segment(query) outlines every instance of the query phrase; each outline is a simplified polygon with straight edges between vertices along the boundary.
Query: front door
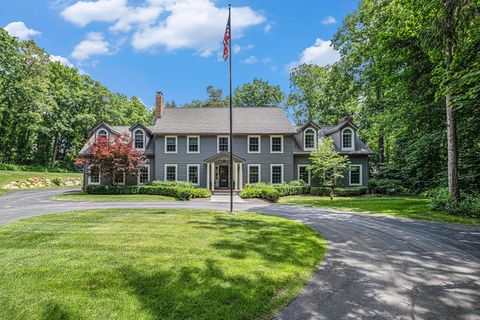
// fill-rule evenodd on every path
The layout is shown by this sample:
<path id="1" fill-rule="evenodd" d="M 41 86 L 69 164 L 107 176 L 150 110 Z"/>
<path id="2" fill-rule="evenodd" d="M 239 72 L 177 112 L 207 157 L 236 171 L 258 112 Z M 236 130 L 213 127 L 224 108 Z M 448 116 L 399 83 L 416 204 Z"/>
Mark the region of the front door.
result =
<path id="1" fill-rule="evenodd" d="M 228 180 L 229 174 L 228 169 L 230 168 L 226 165 L 223 165 L 219 166 L 219 186 L 220 188 L 229 186 Z"/>

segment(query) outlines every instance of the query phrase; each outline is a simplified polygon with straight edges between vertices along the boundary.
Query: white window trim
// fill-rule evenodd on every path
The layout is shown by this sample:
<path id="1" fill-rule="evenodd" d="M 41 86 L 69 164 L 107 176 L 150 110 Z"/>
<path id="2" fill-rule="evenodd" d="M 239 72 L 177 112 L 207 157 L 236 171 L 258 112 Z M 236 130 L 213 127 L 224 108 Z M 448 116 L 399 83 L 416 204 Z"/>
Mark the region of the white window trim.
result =
<path id="1" fill-rule="evenodd" d="M 200 185 L 200 165 L 198 164 L 187 164 L 187 175 L 186 179 L 189 183 L 190 182 L 189 177 L 189 168 L 192 167 L 197 167 L 197 178 L 198 182 L 193 184 L 198 185 Z"/>
<path id="2" fill-rule="evenodd" d="M 150 181 L 150 166 L 148 163 L 145 167 L 147 168 L 148 176 L 147 181 Z M 140 185 L 141 185 L 140 178 L 140 170 L 138 173 L 137 180 L 137 184 Z"/>
<path id="3" fill-rule="evenodd" d="M 189 135 L 191 136 L 187 136 L 187 153 L 193 154 L 197 154 L 200 153 L 200 136 L 198 135 Z M 189 151 L 189 139 L 191 138 L 197 138 L 198 144 L 198 149 L 195 153 L 195 151 Z"/>
<path id="4" fill-rule="evenodd" d="M 284 164 L 270 164 L 270 184 L 275 185 L 279 185 L 283 183 L 284 181 Z M 281 178 L 281 182 L 279 183 L 273 183 L 273 167 L 275 166 L 281 166 L 282 170 Z"/>
<path id="5" fill-rule="evenodd" d="M 363 169 L 363 165 L 359 164 L 351 164 L 353 165 L 349 165 L 350 170 L 349 171 L 349 185 L 352 186 L 362 186 L 363 184 L 363 172 L 362 174 Z M 358 184 L 354 183 L 351 183 L 351 168 L 354 167 L 359 167 L 359 182 Z"/>
<path id="6" fill-rule="evenodd" d="M 309 165 L 298 165 L 297 168 L 297 179 L 300 180 L 300 168 L 305 167 L 309 167 Z M 308 175 L 308 181 L 305 182 L 309 185 L 311 184 L 311 172 L 308 170 L 307 169 Z"/>
<path id="7" fill-rule="evenodd" d="M 221 138 L 225 138 L 225 136 L 228 140 L 228 152 L 230 152 L 231 143 L 230 142 L 230 136 L 228 135 L 218 135 L 217 138 L 217 153 L 218 153 L 222 152 L 219 149 L 219 139 Z"/>
<path id="8" fill-rule="evenodd" d="M 133 135 L 133 141 L 134 147 L 135 149 L 144 151 L 146 147 L 146 134 L 144 130 L 140 128 L 138 128 L 134 130 Z M 141 131 L 143 135 L 143 148 L 137 148 L 135 147 L 135 143 L 136 139 L 135 136 L 137 132 L 137 131 Z"/>
<path id="9" fill-rule="evenodd" d="M 347 151 L 351 151 L 355 150 L 355 133 L 353 129 L 349 127 L 347 127 L 343 129 L 342 128 L 340 140 L 341 148 L 341 150 Z M 350 129 L 352 141 L 352 147 L 350 148 L 345 148 L 343 144 L 343 140 L 344 132 L 345 131 Z"/>
<path id="10" fill-rule="evenodd" d="M 261 182 L 261 165 L 259 164 L 248 164 L 247 167 L 247 179 L 249 184 L 253 182 L 250 181 L 250 168 L 253 167 L 258 167 L 258 173 L 259 179 L 258 177 L 258 182 Z"/>
<path id="11" fill-rule="evenodd" d="M 175 181 L 178 181 L 178 168 L 177 164 L 165 164 L 164 167 L 164 180 L 167 181 L 167 167 L 175 167 Z"/>
<path id="12" fill-rule="evenodd" d="M 284 152 L 284 136 L 282 135 L 271 135 L 270 138 L 270 153 L 275 153 L 279 154 Z M 274 151 L 272 150 L 273 148 L 272 142 L 273 138 L 277 138 L 280 137 L 281 139 L 281 147 L 282 147 L 281 151 Z"/>
<path id="13" fill-rule="evenodd" d="M 176 154 L 178 151 L 178 137 L 176 136 L 165 136 L 164 141 L 164 152 L 167 153 L 172 154 Z M 175 138 L 175 151 L 167 151 L 167 139 L 170 138 Z"/>
<path id="14" fill-rule="evenodd" d="M 259 135 L 248 135 L 247 138 L 247 152 L 250 153 L 261 153 L 261 136 Z M 258 138 L 258 144 L 259 150 L 257 151 L 250 151 L 250 138 Z"/>
<path id="15" fill-rule="evenodd" d="M 317 131 L 312 128 L 307 128 L 303 133 L 303 146 L 305 151 L 312 151 L 316 149 L 317 145 Z M 314 135 L 314 147 L 312 148 L 307 148 L 305 144 L 306 142 L 305 136 L 306 136 L 307 131 L 313 131 Z"/>
<path id="16" fill-rule="evenodd" d="M 91 182 L 90 165 L 88 168 L 88 184 L 91 185 L 100 185 L 101 183 L 102 178 L 100 166 L 98 169 L 99 169 L 99 181 L 97 182 Z"/>
<path id="17" fill-rule="evenodd" d="M 103 128 L 101 128 L 97 130 L 95 134 L 95 138 L 97 141 L 100 130 L 101 131 L 105 131 L 107 135 L 106 139 L 109 139 L 110 135 L 110 133 L 107 129 Z"/>

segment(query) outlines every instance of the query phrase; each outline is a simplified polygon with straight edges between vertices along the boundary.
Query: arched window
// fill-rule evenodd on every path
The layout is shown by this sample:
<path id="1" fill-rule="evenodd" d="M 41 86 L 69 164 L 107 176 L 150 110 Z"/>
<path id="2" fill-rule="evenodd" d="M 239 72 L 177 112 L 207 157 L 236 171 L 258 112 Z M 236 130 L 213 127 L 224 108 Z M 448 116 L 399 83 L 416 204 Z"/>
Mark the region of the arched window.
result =
<path id="1" fill-rule="evenodd" d="M 108 139 L 108 133 L 105 129 L 101 129 L 97 131 L 97 139 L 101 138 Z"/>
<path id="2" fill-rule="evenodd" d="M 342 149 L 345 150 L 353 150 L 354 148 L 354 138 L 352 129 L 348 128 L 345 128 L 342 132 Z"/>
<path id="3" fill-rule="evenodd" d="M 310 128 L 309 128 L 304 131 L 304 150 L 314 150 L 316 147 L 316 134 L 314 129 Z"/>
<path id="4" fill-rule="evenodd" d="M 144 149 L 145 147 L 145 134 L 143 130 L 139 129 L 138 129 L 134 131 L 134 148 L 139 149 Z"/>

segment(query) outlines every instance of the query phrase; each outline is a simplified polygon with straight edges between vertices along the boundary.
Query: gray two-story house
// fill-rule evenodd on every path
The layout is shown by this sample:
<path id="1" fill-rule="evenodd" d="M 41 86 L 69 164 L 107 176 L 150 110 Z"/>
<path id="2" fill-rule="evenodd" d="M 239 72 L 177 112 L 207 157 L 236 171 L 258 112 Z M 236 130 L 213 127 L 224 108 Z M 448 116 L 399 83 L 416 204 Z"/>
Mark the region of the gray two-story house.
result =
<path id="1" fill-rule="evenodd" d="M 309 155 L 315 149 L 320 138 L 325 137 L 332 138 L 339 153 L 348 155 L 351 161 L 351 167 L 341 182 L 342 186 L 366 186 L 368 181 L 370 149 L 359 139 L 357 128 L 347 116 L 334 126 L 318 126 L 312 122 L 299 127 L 294 127 L 280 108 L 233 108 L 233 144 L 229 140 L 229 108 L 201 108 L 195 109 L 165 108 L 163 94 L 157 91 L 155 113 L 156 120 L 153 126 L 138 124 L 131 126 L 113 126 L 103 123 L 96 126 L 92 131 L 91 137 L 80 153 L 84 154 L 89 152 L 89 144 L 99 137 L 107 137 L 126 133 L 131 135 L 134 147 L 142 151 L 148 159 L 148 166 L 142 169 L 135 177 L 119 173 L 113 179 L 115 184 L 142 184 L 152 180 L 174 180 L 189 181 L 200 186 L 215 190 L 229 187 L 230 150 L 233 146 L 233 181 L 236 190 L 241 190 L 246 183 L 262 182 L 276 184 L 301 179 L 312 185 L 316 184 L 307 169 L 310 163 Z M 84 184 L 111 184 L 112 180 L 102 176 L 101 168 L 84 168 Z"/>

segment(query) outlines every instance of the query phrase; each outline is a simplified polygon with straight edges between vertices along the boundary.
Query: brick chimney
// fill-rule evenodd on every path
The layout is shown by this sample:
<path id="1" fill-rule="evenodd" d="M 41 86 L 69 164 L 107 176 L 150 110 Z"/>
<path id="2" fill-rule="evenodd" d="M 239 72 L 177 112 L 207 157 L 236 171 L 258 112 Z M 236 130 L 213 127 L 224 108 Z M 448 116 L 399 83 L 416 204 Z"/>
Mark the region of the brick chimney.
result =
<path id="1" fill-rule="evenodd" d="M 161 91 L 157 91 L 156 95 L 155 104 L 155 117 L 158 118 L 162 118 L 164 111 L 165 108 L 164 101 L 163 93 Z"/>

